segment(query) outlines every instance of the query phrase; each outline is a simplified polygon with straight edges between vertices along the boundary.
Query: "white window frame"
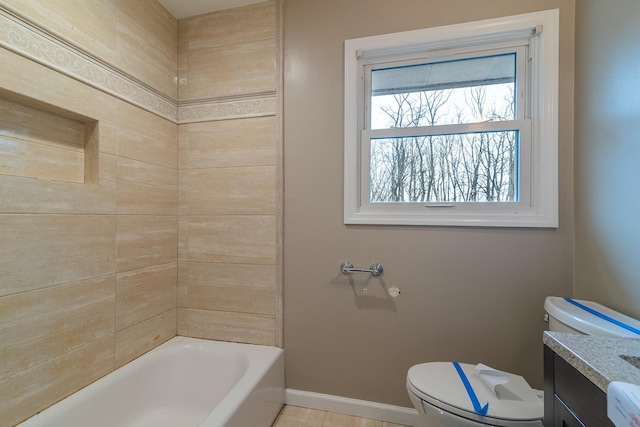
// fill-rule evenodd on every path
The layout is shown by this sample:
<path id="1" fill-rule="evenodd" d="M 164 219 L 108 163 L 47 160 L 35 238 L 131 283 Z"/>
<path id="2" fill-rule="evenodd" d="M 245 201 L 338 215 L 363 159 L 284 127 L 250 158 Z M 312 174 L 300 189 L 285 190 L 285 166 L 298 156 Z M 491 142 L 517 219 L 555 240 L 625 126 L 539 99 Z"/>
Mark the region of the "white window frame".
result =
<path id="1" fill-rule="evenodd" d="M 532 13 L 385 35 L 345 40 L 344 207 L 344 224 L 468 226 L 512 227 L 558 227 L 558 100 L 559 10 L 555 9 Z M 520 173 L 520 193 L 525 203 L 480 202 L 476 203 L 369 203 L 369 154 L 371 138 L 398 134 L 398 130 L 366 130 L 365 98 L 368 94 L 365 85 L 365 68 L 379 60 L 414 58 L 418 55 L 437 55 L 444 51 L 458 49 L 462 52 L 473 52 L 474 46 L 482 45 L 509 46 L 522 40 L 528 40 L 531 65 L 527 68 L 530 100 L 527 120 L 514 120 L 514 129 L 519 129 L 524 146 L 520 146 L 520 152 L 530 156 Z M 488 127 L 468 124 L 468 131 L 484 131 Z M 408 136 L 420 134 L 420 128 L 401 130 Z"/>

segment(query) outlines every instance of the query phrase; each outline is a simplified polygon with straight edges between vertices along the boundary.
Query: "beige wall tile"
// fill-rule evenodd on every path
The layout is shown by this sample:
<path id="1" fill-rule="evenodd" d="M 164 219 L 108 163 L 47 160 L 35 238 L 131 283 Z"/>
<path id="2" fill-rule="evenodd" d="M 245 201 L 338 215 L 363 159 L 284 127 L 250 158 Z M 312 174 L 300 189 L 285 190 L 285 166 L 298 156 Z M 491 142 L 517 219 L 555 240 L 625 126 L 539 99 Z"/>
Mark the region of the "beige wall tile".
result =
<path id="1" fill-rule="evenodd" d="M 114 214 L 116 210 L 116 188 L 115 184 L 116 168 L 116 157 L 101 153 L 99 163 L 100 185 L 51 181 L 24 177 L 4 176 L 0 175 L 0 213 L 42 213 L 87 214 Z"/>
<path id="2" fill-rule="evenodd" d="M 197 337 L 266 344 L 275 344 L 275 213 L 276 117 L 257 117 L 242 119 L 213 121 L 181 125 L 179 130 L 180 206 L 179 249 L 181 298 L 189 308 L 179 314 L 179 332 Z M 276 31 L 275 2 L 267 2 L 180 20 L 179 87 L 181 100 L 222 97 L 274 91 L 276 86 L 275 69 L 275 37 Z"/>
<path id="3" fill-rule="evenodd" d="M 138 270 L 116 274 L 116 330 L 119 331 L 175 308 L 177 291 L 177 262 Z"/>
<path id="4" fill-rule="evenodd" d="M 100 155 L 99 144 L 100 140 L 99 123 L 96 121 L 84 122 L 84 130 L 85 134 L 84 139 L 84 184 L 100 184 L 100 170 L 99 165 Z"/>
<path id="5" fill-rule="evenodd" d="M 116 246 L 115 241 L 116 220 L 114 216 L 54 215 L 0 215 L 0 275 L 3 279 L 0 284 L 0 295 L 4 295 L 38 289 L 93 277 L 102 276 L 115 273 Z"/>
<path id="6" fill-rule="evenodd" d="M 178 22 L 178 83 L 177 81 L 178 89 L 178 100 L 184 100 L 188 98 L 188 61 L 189 51 L 188 47 L 189 39 L 189 19 L 180 19 Z"/>
<path id="7" fill-rule="evenodd" d="M 229 264 L 207 263 L 188 263 L 188 307 L 198 309 L 216 310 L 271 315 L 275 314 L 275 266 L 269 265 Z"/>
<path id="8" fill-rule="evenodd" d="M 189 218 L 189 237 L 188 258 L 190 262 L 214 262 L 260 264 L 273 264 L 275 260 L 275 217 L 271 215 L 255 215 L 253 216 L 225 216 L 193 217 Z"/>
<path id="9" fill-rule="evenodd" d="M 83 152 L 85 140 L 85 127 L 83 122 L 61 112 L 49 110 L 40 106 L 33 106 L 20 103 L 10 97 L 0 96 L 0 135 L 18 141 L 28 141 L 34 143 L 77 152 Z"/>
<path id="10" fill-rule="evenodd" d="M 173 309 L 166 312 L 136 324 L 129 328 L 116 332 L 115 345 L 115 367 L 118 368 L 175 336 L 177 320 L 176 317 L 176 310 Z"/>
<path id="11" fill-rule="evenodd" d="M 188 48 L 192 50 L 206 49 L 217 46 L 225 46 L 250 42 L 257 40 L 275 39 L 275 1 L 266 1 L 248 6 L 228 9 L 184 19 L 182 21 L 188 28 Z"/>
<path id="12" fill-rule="evenodd" d="M 207 285 L 190 285 L 188 289 L 188 294 L 189 308 L 208 310 L 217 310 L 242 313 L 248 313 L 270 315 L 274 316 L 275 310 L 275 296 L 273 290 L 261 288 L 255 288 L 243 286 L 227 286 L 221 285 L 209 284 Z"/>
<path id="13" fill-rule="evenodd" d="M 99 189 L 92 190 L 88 184 L 83 185 L 86 189 L 87 193 L 99 192 L 102 191 L 108 192 L 108 199 L 105 195 L 104 199 L 109 202 L 109 206 L 115 211 L 116 194 L 117 160 L 116 156 L 100 152 L 98 164 L 99 172 L 99 181 L 97 185 L 101 188 Z M 90 194 L 86 194 L 86 198 Z M 73 211 L 66 211 L 71 213 Z"/>
<path id="14" fill-rule="evenodd" d="M 185 165 L 190 168 L 200 168 L 254 166 L 267 166 L 276 164 L 275 150 L 276 146 L 276 117 L 258 117 L 245 119 L 228 120 L 182 125 L 186 130 L 185 135 L 181 134 L 181 138 L 188 138 L 184 150 L 188 160 Z"/>
<path id="15" fill-rule="evenodd" d="M 72 393 L 87 385 L 112 371 L 114 366 L 114 336 L 110 335 L 87 345 L 71 351 L 59 357 L 40 364 L 8 379 L 0 381 L 0 410 L 3 425 L 11 426 L 33 415 Z"/>
<path id="16" fill-rule="evenodd" d="M 128 73 L 172 98 L 177 99 L 177 90 L 176 79 L 177 75 L 178 29 L 178 21 L 155 0 L 117 0 L 117 40 L 118 44 L 117 53 L 117 65 Z"/>
<path id="17" fill-rule="evenodd" d="M 119 215 L 117 219 L 117 272 L 123 272 L 157 265 L 177 262 L 177 217 L 173 216 Z"/>
<path id="18" fill-rule="evenodd" d="M 11 128 L 18 121 L 4 110 L 0 114 L 10 123 L 0 123 L 0 128 L 21 140 L 29 139 L 28 164 L 40 179 L 0 174 L 0 364 L 0 425 L 13 425 L 113 370 L 116 352 L 120 365 L 176 334 L 177 230 L 177 126 L 105 93 L 5 49 L 0 49 L 0 96 L 65 117 L 65 132 L 56 131 L 55 122 L 42 115 L 34 115 L 37 127 Z M 177 21 L 154 1 L 103 0 L 0 1 L 4 5 L 16 8 L 47 28 L 169 96 L 176 98 Z M 85 128 L 82 122 L 98 121 L 98 144 L 84 149 L 88 161 L 73 157 L 82 175 L 63 175 L 73 167 L 59 160 L 54 166 L 62 166 L 58 173 L 42 175 L 49 163 L 35 164 L 34 159 L 62 158 L 53 148 L 63 139 Z M 116 266 L 130 272 L 118 275 L 118 303 L 116 303 Z M 123 216 L 116 222 L 117 202 L 121 212 L 148 216 Z M 33 154 L 34 145 L 50 151 Z M 37 131 L 46 128 L 47 141 Z M 115 328 L 132 325 L 114 335 Z M 65 151 L 75 155 L 66 140 Z M 20 131 L 29 128 L 29 136 Z"/>
<path id="19" fill-rule="evenodd" d="M 208 284 L 215 284 L 223 286 L 241 286 L 267 289 L 272 291 L 275 287 L 275 265 L 267 265 L 237 264 L 211 263 L 189 263 L 188 268 L 188 276 L 190 284 L 204 286 Z"/>
<path id="20" fill-rule="evenodd" d="M 0 73 L 0 92 L 2 96 L 37 107 L 45 108 L 51 112 L 62 111 L 64 116 L 84 121 L 96 119 L 99 123 L 99 152 L 115 154 L 116 99 L 81 83 L 8 51 L 0 49 L 0 60 L 3 64 L 3 73 Z M 13 179 L 13 177 L 0 177 L 4 181 L 0 188 L 0 211 L 20 213 L 60 212 L 71 213 L 110 213 L 115 211 L 115 187 L 109 188 L 110 181 L 115 182 L 115 160 L 107 156 L 100 155 L 98 166 L 101 186 L 99 188 L 83 185 L 70 185 L 53 181 L 26 179 Z"/>
<path id="21" fill-rule="evenodd" d="M 264 344 L 275 344 L 274 298 L 275 222 L 273 203 L 275 152 L 275 117 L 266 117 L 178 126 L 13 53 L 0 49 L 3 72 L 0 76 L 0 94 L 15 93 L 99 122 L 99 185 L 76 184 L 0 175 L 0 213 L 75 214 L 71 215 L 0 215 L 0 339 L 0 343 L 9 342 L 0 375 L 0 415 L 14 421 L 30 415 L 112 369 L 129 361 L 175 335 L 191 330 L 198 336 Z M 105 0 L 54 0 L 30 5 L 14 0 L 0 1 L 22 9 L 67 38 L 170 97 L 177 97 L 179 82 L 181 99 L 247 94 L 275 90 L 275 2 L 222 12 L 211 21 L 202 20 L 193 27 L 194 37 L 183 38 L 178 51 L 178 23 L 154 1 Z M 192 289 L 195 293 L 195 306 L 220 310 L 175 309 L 177 305 L 187 306 Z M 175 217 L 188 214 L 192 195 L 196 210 L 208 217 Z M 189 259 L 230 263 L 190 267 Z M 255 213 L 268 215 L 229 216 L 216 213 Z M 79 9 L 87 22 L 77 22 Z M 178 163 L 184 172 L 178 184 Z M 25 353 L 37 353 L 37 357 L 23 358 Z M 197 181 L 190 189 L 189 174 Z M 189 35 L 188 24 L 179 33 Z M 180 81 L 175 81 L 180 61 Z"/>
<path id="22" fill-rule="evenodd" d="M 188 334 L 193 337 L 226 341 L 239 342 L 267 345 L 274 345 L 275 339 L 275 320 L 273 316 L 268 316 L 251 314 L 188 309 Z"/>
<path id="23" fill-rule="evenodd" d="M 180 307 L 188 307 L 188 292 L 189 274 L 189 270 L 188 263 L 184 262 L 178 262 L 178 283 L 177 306 Z"/>
<path id="24" fill-rule="evenodd" d="M 211 169 L 199 169 L 188 171 L 188 209 L 189 215 L 198 215 L 211 214 L 215 215 L 234 214 L 244 215 L 257 214 L 266 215 L 275 213 L 275 168 L 271 166 L 264 166 L 260 167 L 219 168 Z"/>
<path id="25" fill-rule="evenodd" d="M 107 276 L 38 290 L 0 297 L 0 381 L 7 378 L 97 340 L 114 334 L 115 312 L 115 275 Z"/>
<path id="26" fill-rule="evenodd" d="M 2 3 L 18 10 L 49 30 L 56 33 L 103 59 L 113 62 L 116 57 L 116 0 L 57 0 L 35 1 L 13 0 L 2 0 Z"/>
<path id="27" fill-rule="evenodd" d="M 177 142 L 178 150 L 178 168 L 189 168 L 189 146 L 188 142 L 189 130 L 189 125 L 178 125 L 178 138 Z"/>
<path id="28" fill-rule="evenodd" d="M 20 103 L 8 97 L 0 96 L 0 174 L 81 183 L 85 182 L 85 142 L 88 137 L 85 133 L 85 123 L 61 112 Z"/>
<path id="29" fill-rule="evenodd" d="M 183 49 L 188 49 L 188 57 L 182 61 L 188 63 L 188 82 L 186 99 L 226 96 L 275 90 L 275 2 L 264 2 L 258 4 L 226 10 L 187 19 L 183 33 L 187 33 L 188 43 Z"/>
<path id="30" fill-rule="evenodd" d="M 11 92 L 13 97 L 21 96 L 77 114 L 83 117 L 115 125 L 117 121 L 117 102 L 115 98 L 80 82 L 27 59 L 21 56 L 4 49 L 0 49 L 0 61 L 3 65 L 3 71 L 0 75 L 0 92 L 5 93 Z"/>
<path id="31" fill-rule="evenodd" d="M 178 220 L 178 261 L 183 262 L 188 260 L 189 234 L 189 222 L 188 218 L 181 216 Z"/>
<path id="32" fill-rule="evenodd" d="M 110 122 L 102 119 L 99 123 L 99 151 L 105 153 L 117 155 L 117 131 L 118 131 L 116 122 Z"/>
<path id="33" fill-rule="evenodd" d="M 152 164 L 172 168 L 177 168 L 177 125 L 157 116 L 123 101 L 118 101 L 118 156 L 141 161 Z"/>
<path id="34" fill-rule="evenodd" d="M 189 98 L 194 99 L 214 97 L 234 96 L 255 93 L 275 91 L 276 86 L 275 49 L 275 41 L 270 39 L 241 44 L 211 48 L 204 51 L 190 52 L 189 59 Z"/>
<path id="35" fill-rule="evenodd" d="M 188 215 L 189 211 L 189 176 L 190 170 L 182 169 L 178 171 L 178 215 L 183 216 Z"/>
<path id="36" fill-rule="evenodd" d="M 184 308 L 177 308 L 177 335 L 184 336 L 188 336 L 188 309 Z"/>
<path id="37" fill-rule="evenodd" d="M 65 182 L 84 183 L 84 151 L 68 150 L 6 137 L 0 135 L 0 144 L 5 147 L 11 147 L 10 150 L 0 150 L 0 174 L 14 176 L 30 177 L 47 180 L 53 180 Z"/>
<path id="38" fill-rule="evenodd" d="M 117 173 L 117 210 L 119 214 L 144 214 L 177 215 L 177 169 L 169 168 L 124 158 L 118 158 Z"/>

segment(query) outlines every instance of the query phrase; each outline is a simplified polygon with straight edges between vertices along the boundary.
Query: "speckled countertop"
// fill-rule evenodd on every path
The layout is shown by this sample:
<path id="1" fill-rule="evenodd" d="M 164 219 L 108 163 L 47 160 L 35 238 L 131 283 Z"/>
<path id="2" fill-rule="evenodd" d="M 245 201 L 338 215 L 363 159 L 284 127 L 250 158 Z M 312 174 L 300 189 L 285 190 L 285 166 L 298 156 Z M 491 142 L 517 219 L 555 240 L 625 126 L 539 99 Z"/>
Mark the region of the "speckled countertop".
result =
<path id="1" fill-rule="evenodd" d="M 640 385 L 640 369 L 622 359 L 620 355 L 640 357 L 640 339 L 599 337 L 559 332 L 545 332 L 542 341 L 562 358 L 606 393 L 608 384 L 613 381 L 622 381 Z"/>

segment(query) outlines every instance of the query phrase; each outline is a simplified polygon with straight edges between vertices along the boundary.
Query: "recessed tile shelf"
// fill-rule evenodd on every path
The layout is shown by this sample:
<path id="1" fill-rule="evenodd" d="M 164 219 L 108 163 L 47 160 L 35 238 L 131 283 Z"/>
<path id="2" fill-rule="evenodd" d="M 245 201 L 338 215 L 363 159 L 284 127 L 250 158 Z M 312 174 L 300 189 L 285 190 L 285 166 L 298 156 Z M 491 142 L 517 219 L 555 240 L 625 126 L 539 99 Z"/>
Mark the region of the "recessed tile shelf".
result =
<path id="1" fill-rule="evenodd" d="M 43 102 L 6 91 L 0 90 L 0 175 L 7 175 L 77 183 L 97 183 L 98 169 L 97 155 L 98 151 L 98 121 L 80 115 Z"/>

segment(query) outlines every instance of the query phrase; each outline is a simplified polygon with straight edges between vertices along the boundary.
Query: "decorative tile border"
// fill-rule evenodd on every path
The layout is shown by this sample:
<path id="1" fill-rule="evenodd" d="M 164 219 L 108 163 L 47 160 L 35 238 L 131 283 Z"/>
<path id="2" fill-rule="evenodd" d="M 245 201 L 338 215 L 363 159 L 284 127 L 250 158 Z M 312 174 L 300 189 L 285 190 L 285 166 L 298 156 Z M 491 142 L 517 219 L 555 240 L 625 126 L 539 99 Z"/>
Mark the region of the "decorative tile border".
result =
<path id="1" fill-rule="evenodd" d="M 272 116 L 276 114 L 276 99 L 275 92 L 271 93 L 253 95 L 250 97 L 241 97 L 217 100 L 215 99 L 187 102 L 180 103 L 178 111 L 178 123 L 183 124 L 199 122 L 231 119 L 253 117 L 268 116 Z"/>
<path id="2" fill-rule="evenodd" d="M 162 117 L 175 122 L 177 117 L 177 106 L 175 101 L 154 90 L 121 71 L 114 68 L 67 42 L 49 33 L 2 7 L 0 11 L 0 46 L 104 92 L 122 99 L 156 114 Z"/>
<path id="3" fill-rule="evenodd" d="M 177 124 L 229 119 L 275 115 L 276 111 L 276 97 L 275 92 L 264 93 L 219 99 L 196 100 L 180 102 L 169 97 L 127 74 L 84 51 L 78 47 L 52 34 L 6 8 L 0 5 L 0 47 L 4 48 L 104 92 L 137 106 Z"/>

